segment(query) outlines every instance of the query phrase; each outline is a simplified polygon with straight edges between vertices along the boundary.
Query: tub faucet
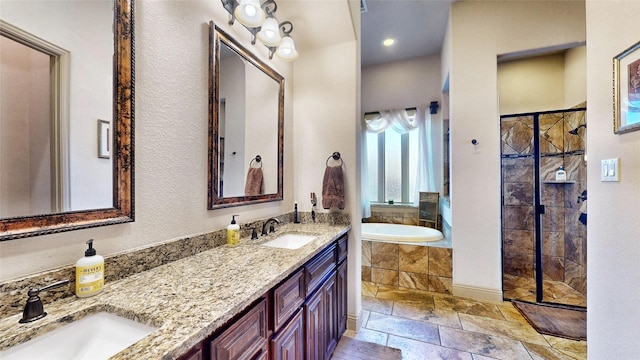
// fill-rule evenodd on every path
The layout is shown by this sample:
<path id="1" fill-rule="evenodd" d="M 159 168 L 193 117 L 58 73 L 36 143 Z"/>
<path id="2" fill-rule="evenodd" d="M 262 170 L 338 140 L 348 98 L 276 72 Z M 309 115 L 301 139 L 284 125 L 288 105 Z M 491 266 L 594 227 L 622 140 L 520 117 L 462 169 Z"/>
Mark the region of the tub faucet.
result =
<path id="1" fill-rule="evenodd" d="M 46 286 L 39 289 L 35 288 L 28 290 L 28 298 L 27 302 L 23 311 L 23 316 L 19 323 L 26 323 L 34 321 L 43 318 L 48 314 L 44 310 L 42 302 L 39 296 L 40 292 L 49 290 L 69 284 L 70 280 L 63 280 Z"/>
<path id="2" fill-rule="evenodd" d="M 270 224 L 269 232 L 273 232 L 275 231 L 273 222 L 278 224 L 281 222 L 276 218 L 270 218 L 264 222 L 261 234 L 263 236 L 267 235 L 267 225 Z"/>

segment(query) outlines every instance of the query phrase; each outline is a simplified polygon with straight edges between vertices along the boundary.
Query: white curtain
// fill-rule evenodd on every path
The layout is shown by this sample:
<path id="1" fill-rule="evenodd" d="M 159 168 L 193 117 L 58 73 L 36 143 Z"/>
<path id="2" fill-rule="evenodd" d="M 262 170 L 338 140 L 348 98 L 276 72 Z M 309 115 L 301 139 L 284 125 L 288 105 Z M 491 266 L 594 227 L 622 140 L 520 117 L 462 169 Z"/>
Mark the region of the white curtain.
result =
<path id="1" fill-rule="evenodd" d="M 432 137 L 432 121 L 430 112 L 426 109 L 421 109 L 420 112 L 424 114 L 422 125 L 418 131 L 419 144 L 418 145 L 419 151 L 415 194 L 414 198 L 416 202 L 419 200 L 419 192 L 424 191 L 431 192 L 435 192 L 436 188 L 434 174 L 433 144 Z"/>
<path id="2" fill-rule="evenodd" d="M 418 131 L 419 145 L 418 163 L 416 185 L 416 196 L 419 196 L 418 191 L 435 191 L 435 180 L 433 177 L 434 169 L 432 153 L 431 134 L 431 116 L 427 112 L 426 107 L 418 107 L 415 116 L 410 116 L 405 109 L 380 111 L 376 116 L 364 116 L 363 119 L 365 132 L 362 135 L 362 183 L 362 216 L 366 218 L 371 216 L 370 207 L 368 166 L 366 132 L 373 133 L 380 133 L 388 129 L 392 129 L 401 134 L 411 131 Z"/>

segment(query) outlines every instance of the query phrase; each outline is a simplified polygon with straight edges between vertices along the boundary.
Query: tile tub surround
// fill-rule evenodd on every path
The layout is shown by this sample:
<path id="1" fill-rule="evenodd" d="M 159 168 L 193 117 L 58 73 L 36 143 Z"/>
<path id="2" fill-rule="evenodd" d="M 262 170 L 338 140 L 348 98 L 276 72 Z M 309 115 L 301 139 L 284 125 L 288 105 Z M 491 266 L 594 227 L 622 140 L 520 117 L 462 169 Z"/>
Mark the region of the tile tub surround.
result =
<path id="1" fill-rule="evenodd" d="M 54 300 L 43 297 L 44 307 L 48 314 L 45 318 L 28 324 L 18 324 L 22 311 L 3 316 L 0 322 L 0 349 L 4 349 L 51 330 L 60 325 L 87 314 L 103 310 L 111 311 L 125 317 L 161 327 L 150 335 L 112 358 L 116 359 L 171 359 L 181 355 L 245 308 L 292 272 L 311 258 L 332 241 L 349 231 L 350 225 L 312 224 L 296 224 L 288 223 L 278 227 L 276 233 L 253 242 L 246 235 L 237 247 L 218 246 L 211 249 L 106 283 L 104 292 L 96 296 L 82 299 L 70 296 Z M 291 231 L 318 235 L 317 239 L 297 250 L 272 248 L 259 245 L 282 233 Z M 26 296 L 20 301 L 23 307 Z"/>
<path id="2" fill-rule="evenodd" d="M 424 290 L 447 294 L 451 293 L 452 281 L 452 249 L 448 248 L 414 245 L 386 243 L 362 240 L 362 281 L 381 285 L 394 286 L 404 288 Z"/>

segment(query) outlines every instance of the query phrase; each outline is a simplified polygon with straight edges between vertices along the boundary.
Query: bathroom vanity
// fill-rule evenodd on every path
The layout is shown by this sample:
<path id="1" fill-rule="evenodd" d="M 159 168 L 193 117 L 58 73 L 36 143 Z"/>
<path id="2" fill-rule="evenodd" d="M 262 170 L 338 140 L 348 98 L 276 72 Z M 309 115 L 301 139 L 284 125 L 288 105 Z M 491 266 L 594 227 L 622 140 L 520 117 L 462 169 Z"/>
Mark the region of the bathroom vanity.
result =
<path id="1" fill-rule="evenodd" d="M 93 297 L 81 299 L 71 296 L 49 301 L 43 296 L 44 306 L 47 316 L 30 324 L 18 324 L 21 313 L 0 318 L 0 351 L 38 336 L 95 313 L 107 312 L 156 327 L 155 331 L 115 355 L 110 359 L 276 359 L 283 358 L 328 359 L 345 329 L 347 313 L 347 233 L 350 229 L 350 225 L 308 224 L 289 224 L 279 226 L 276 232 L 258 240 L 243 239 L 238 247 L 219 246 L 145 271 L 132 274 L 119 280 L 107 282 L 103 293 Z M 285 233 L 297 233 L 317 236 L 314 240 L 297 249 L 276 248 L 262 245 Z M 19 302 L 24 304 L 26 297 Z"/>

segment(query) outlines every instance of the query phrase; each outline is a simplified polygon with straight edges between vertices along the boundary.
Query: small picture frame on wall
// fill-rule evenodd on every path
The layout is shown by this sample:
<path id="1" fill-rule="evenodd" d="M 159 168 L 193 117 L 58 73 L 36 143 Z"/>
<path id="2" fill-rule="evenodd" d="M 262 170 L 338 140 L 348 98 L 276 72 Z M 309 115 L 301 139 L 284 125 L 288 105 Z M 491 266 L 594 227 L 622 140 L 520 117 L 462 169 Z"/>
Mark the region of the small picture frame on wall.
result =
<path id="1" fill-rule="evenodd" d="M 637 130 L 640 130 L 640 42 L 636 43 L 613 58 L 614 106 L 614 134 L 621 134 Z"/>
<path id="2" fill-rule="evenodd" d="M 108 159 L 110 158 L 111 152 L 112 136 L 109 121 L 98 119 L 98 158 Z"/>

